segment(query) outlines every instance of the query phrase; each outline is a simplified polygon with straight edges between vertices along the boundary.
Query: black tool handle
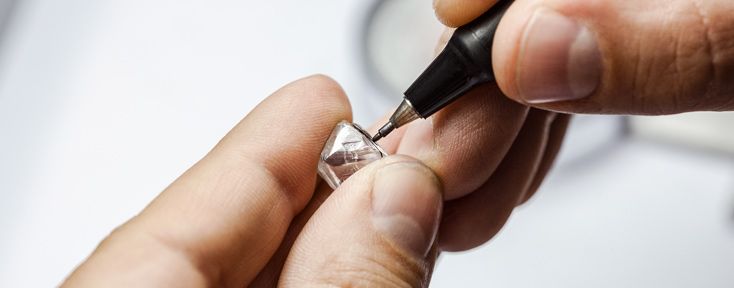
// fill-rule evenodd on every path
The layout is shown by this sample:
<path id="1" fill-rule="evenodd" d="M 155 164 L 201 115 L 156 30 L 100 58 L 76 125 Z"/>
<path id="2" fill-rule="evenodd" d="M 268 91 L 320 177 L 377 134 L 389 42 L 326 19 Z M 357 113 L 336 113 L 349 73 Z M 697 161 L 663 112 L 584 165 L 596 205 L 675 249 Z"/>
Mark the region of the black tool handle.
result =
<path id="1" fill-rule="evenodd" d="M 457 29 L 443 50 L 429 66 L 407 90 L 404 94 L 417 113 L 423 118 L 428 117 L 466 93 L 477 85 L 495 80 L 491 59 L 492 46 L 496 30 L 502 16 L 513 1 L 509 0 L 501 0 L 488 11 L 473 21 Z"/>

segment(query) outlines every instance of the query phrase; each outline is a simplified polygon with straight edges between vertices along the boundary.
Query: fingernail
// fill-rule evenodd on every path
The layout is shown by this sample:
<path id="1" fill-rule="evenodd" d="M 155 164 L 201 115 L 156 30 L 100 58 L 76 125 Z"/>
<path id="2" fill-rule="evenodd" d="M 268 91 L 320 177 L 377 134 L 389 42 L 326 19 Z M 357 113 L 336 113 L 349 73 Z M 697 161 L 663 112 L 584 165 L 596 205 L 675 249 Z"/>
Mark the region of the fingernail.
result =
<path id="1" fill-rule="evenodd" d="M 375 227 L 394 243 L 410 252 L 423 257 L 427 255 L 436 236 L 442 207 L 442 199 L 439 182 L 429 169 L 417 163 L 403 162 L 386 165 L 376 173 L 372 193 L 372 203 L 373 223 Z"/>
<path id="2" fill-rule="evenodd" d="M 588 28 L 576 21 L 548 8 L 538 8 L 530 19 L 521 45 L 520 58 L 518 62 L 517 82 L 519 94 L 527 103 L 543 103 L 572 100 L 588 97 L 595 91 L 599 84 L 602 71 L 602 61 L 598 45 L 594 35 Z"/>

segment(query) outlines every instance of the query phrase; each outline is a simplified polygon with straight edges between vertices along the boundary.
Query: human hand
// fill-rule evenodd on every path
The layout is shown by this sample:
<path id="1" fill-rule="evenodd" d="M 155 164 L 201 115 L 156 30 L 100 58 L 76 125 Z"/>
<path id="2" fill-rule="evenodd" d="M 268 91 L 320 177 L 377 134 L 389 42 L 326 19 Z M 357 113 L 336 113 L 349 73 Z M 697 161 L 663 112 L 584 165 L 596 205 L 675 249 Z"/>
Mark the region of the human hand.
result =
<path id="1" fill-rule="evenodd" d="M 577 113 L 645 114 L 654 115 L 694 111 L 734 111 L 734 7 L 734 1 L 726 0 L 584 1 L 568 0 L 518 0 L 509 8 L 501 22 L 496 35 L 492 59 L 498 83 L 504 93 L 516 101 L 547 110 Z M 489 9 L 498 0 L 435 0 L 434 6 L 439 19 L 449 26 L 458 26 L 467 23 Z"/>
<path id="2" fill-rule="evenodd" d="M 501 228 L 513 208 L 535 192 L 554 161 L 564 135 L 569 116 L 546 111 L 577 113 L 662 114 L 701 110 L 734 110 L 734 17 L 734 2 L 725 0 L 627 1 L 518 0 L 509 8 L 499 26 L 495 39 L 492 59 L 499 89 L 486 85 L 441 111 L 432 119 L 433 132 L 423 137 L 428 153 L 421 152 L 399 136 L 391 140 L 399 143 L 401 153 L 412 155 L 428 164 L 445 183 L 446 204 L 439 237 L 440 249 L 452 251 L 470 249 L 487 241 Z M 498 0 L 434 0 L 437 17 L 448 26 L 456 27 L 468 23 L 492 7 Z M 409 127 L 403 135 L 417 138 L 412 131 Z M 445 43 L 452 32 L 448 29 L 441 42 Z M 511 103 L 502 101 L 503 94 L 515 101 Z M 528 109 L 516 103 L 534 107 Z"/>
<path id="3" fill-rule="evenodd" d="M 477 247 L 493 237 L 505 223 L 513 209 L 527 200 L 538 188 L 552 165 L 561 145 L 569 119 L 568 115 L 528 108 L 503 97 L 496 85 L 484 85 L 464 96 L 427 119 L 415 121 L 383 138 L 380 143 L 388 153 L 410 155 L 427 164 L 439 177 L 444 185 L 446 199 L 442 221 L 439 231 L 439 246 L 442 251 L 461 251 Z M 378 126 L 367 129 L 374 133 Z M 379 124 L 387 121 L 387 116 Z"/>
<path id="4" fill-rule="evenodd" d="M 381 145 L 390 153 L 410 155 L 422 161 L 435 171 L 445 185 L 445 209 L 439 234 L 439 246 L 442 251 L 463 251 L 479 246 L 493 237 L 502 227 L 515 207 L 527 201 L 538 189 L 553 164 L 563 141 L 570 116 L 533 108 L 511 101 L 504 96 L 495 84 L 487 84 L 477 88 L 427 119 L 413 122 L 389 135 L 381 141 Z M 437 54 L 445 45 L 454 30 L 448 29 L 442 36 L 437 47 Z M 469 1 L 466 10 L 471 12 L 473 5 L 482 3 Z M 378 124 L 386 123 L 389 113 Z M 379 125 L 367 130 L 374 133 Z"/>
<path id="5" fill-rule="evenodd" d="M 442 205 L 440 182 L 429 169 L 414 159 L 403 156 L 391 156 L 370 165 L 356 173 L 332 193 L 326 182 L 317 181 L 316 167 L 320 152 L 333 127 L 341 120 L 352 119 L 349 104 L 341 88 L 331 80 L 320 75 L 293 82 L 276 92 L 259 105 L 243 120 L 205 157 L 176 180 L 137 216 L 112 232 L 63 284 L 68 287 L 130 287 L 153 286 L 168 287 L 241 286 L 272 287 L 338 286 L 421 287 L 427 285 L 437 252 L 434 242 Z"/>

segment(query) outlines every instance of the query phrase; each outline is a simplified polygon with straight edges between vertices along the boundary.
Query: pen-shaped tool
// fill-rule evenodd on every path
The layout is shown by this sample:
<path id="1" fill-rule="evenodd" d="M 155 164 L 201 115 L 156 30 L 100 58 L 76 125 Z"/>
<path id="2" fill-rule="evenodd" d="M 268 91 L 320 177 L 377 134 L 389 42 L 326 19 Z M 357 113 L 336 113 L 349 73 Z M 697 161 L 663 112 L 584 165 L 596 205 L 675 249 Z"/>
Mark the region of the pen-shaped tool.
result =
<path id="1" fill-rule="evenodd" d="M 495 32 L 502 16 L 513 1 L 509 0 L 501 0 L 489 10 L 473 21 L 457 29 L 443 50 L 427 68 L 404 93 L 404 99 L 386 124 L 379 129 L 371 140 L 376 141 L 386 136 L 394 130 L 419 118 L 426 118 L 460 97 L 478 85 L 495 80 L 492 68 L 491 55 Z"/>

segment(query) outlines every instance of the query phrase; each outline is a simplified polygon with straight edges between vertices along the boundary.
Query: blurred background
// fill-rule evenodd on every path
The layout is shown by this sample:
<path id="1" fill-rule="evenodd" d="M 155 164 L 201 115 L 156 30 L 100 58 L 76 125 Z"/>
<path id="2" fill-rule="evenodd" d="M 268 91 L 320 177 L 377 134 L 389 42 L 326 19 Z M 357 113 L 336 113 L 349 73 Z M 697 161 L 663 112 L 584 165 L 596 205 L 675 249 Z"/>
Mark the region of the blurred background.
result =
<path id="1" fill-rule="evenodd" d="M 368 125 L 399 102 L 401 93 L 429 62 L 442 27 L 434 17 L 430 1 L 410 0 L 289 1 L 85 0 L 0 0 L 0 287 L 45 287 L 57 285 L 112 229 L 132 216 L 206 152 L 238 121 L 261 100 L 286 82 L 314 73 L 328 74 L 340 82 L 351 98 L 357 123 Z M 486 246 L 464 253 L 443 255 L 433 277 L 433 287 L 732 287 L 734 280 L 734 120 L 732 113 L 697 113 L 679 116 L 634 118 L 587 116 L 575 118 L 556 169 L 534 199 L 517 210 L 501 233 Z"/>

